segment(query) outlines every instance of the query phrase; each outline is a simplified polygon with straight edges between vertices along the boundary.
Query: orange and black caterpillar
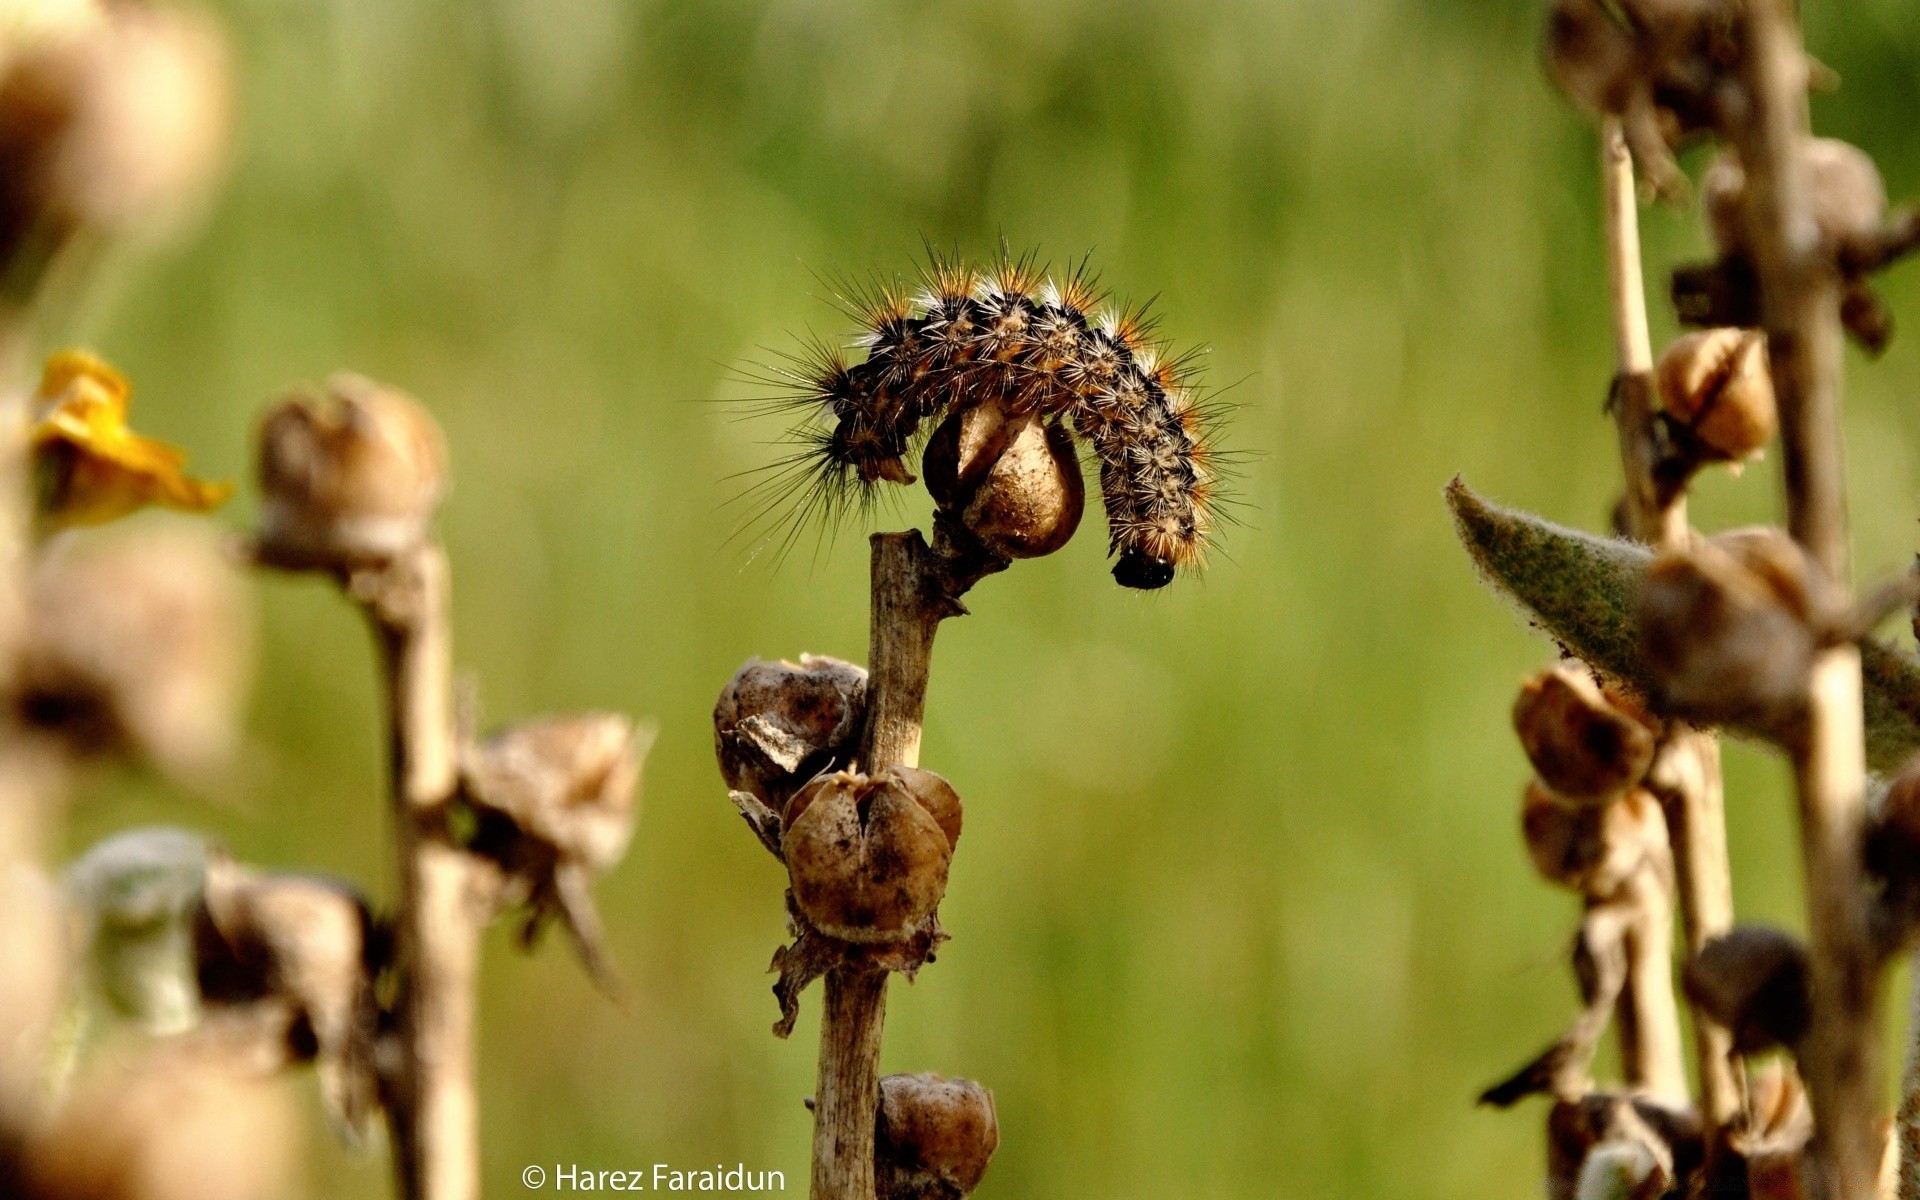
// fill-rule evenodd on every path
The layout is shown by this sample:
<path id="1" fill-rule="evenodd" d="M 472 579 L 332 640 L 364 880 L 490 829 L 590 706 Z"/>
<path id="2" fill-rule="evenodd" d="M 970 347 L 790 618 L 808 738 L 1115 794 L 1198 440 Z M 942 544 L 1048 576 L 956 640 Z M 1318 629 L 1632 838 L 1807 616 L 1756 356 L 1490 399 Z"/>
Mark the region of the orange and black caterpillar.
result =
<path id="1" fill-rule="evenodd" d="M 866 354 L 857 364 L 837 349 L 819 345 L 777 374 L 794 392 L 784 400 L 807 414 L 793 435 L 803 446 L 773 483 L 779 487 L 802 481 L 807 493 L 797 515 L 835 514 L 849 497 L 869 499 L 879 482 L 912 483 L 906 461 L 930 424 L 976 405 L 997 400 L 1013 415 L 1036 414 L 1079 435 L 1097 456 L 1117 583 L 1148 590 L 1167 585 L 1179 568 L 1197 566 L 1213 525 L 1216 477 L 1208 444 L 1211 420 L 1192 383 L 1190 361 L 1168 357 L 1155 341 L 1143 311 L 1101 311 L 1106 299 L 1083 264 L 1057 284 L 1030 258 L 1003 258 L 985 272 L 933 256 L 915 293 L 881 285 L 855 297 L 849 306 L 865 328 L 855 345 Z"/>

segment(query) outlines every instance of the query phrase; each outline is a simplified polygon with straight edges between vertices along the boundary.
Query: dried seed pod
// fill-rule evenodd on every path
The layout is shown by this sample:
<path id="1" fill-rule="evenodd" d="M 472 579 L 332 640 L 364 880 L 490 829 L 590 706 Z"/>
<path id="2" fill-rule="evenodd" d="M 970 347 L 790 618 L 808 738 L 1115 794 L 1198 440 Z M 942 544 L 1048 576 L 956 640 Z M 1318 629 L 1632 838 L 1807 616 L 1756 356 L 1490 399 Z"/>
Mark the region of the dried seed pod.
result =
<path id="1" fill-rule="evenodd" d="M 1810 1000 L 1807 954 L 1798 938 L 1770 926 L 1740 926 L 1709 942 L 1685 965 L 1682 982 L 1689 997 L 1705 1013 L 1732 1032 L 1736 1051 L 1751 1055 L 1778 1046 L 1794 1047 L 1807 1030 Z"/>
<path id="2" fill-rule="evenodd" d="M 328 381 L 323 397 L 295 395 L 269 411 L 260 428 L 258 469 L 263 505 L 257 540 L 262 561 L 288 568 L 344 571 L 378 566 L 425 541 L 445 487 L 445 452 L 438 426 L 417 402 L 398 391 L 353 375 L 337 375 Z"/>
<path id="3" fill-rule="evenodd" d="M 1804 156 L 1813 215 L 1824 243 L 1836 255 L 1876 236 L 1885 224 L 1888 205 L 1884 183 L 1871 157 L 1857 147 L 1834 138 L 1810 138 L 1805 144 Z M 1709 227 L 1723 255 L 1751 257 L 1744 210 L 1746 180 L 1743 166 L 1730 150 L 1719 155 L 1702 178 Z"/>
<path id="4" fill-rule="evenodd" d="M 237 745 L 252 660 L 252 596 L 216 531 L 189 520 L 147 519 L 110 528 L 70 531 L 48 542 L 35 563 L 30 592 L 30 633 L 22 657 L 20 702 L 29 724 L 58 732 L 75 748 L 133 754 L 188 782 L 206 783 L 230 760 Z"/>
<path id="5" fill-rule="evenodd" d="M 1633 34 L 1598 0 L 1556 0 L 1549 13 L 1544 49 L 1550 75 L 1573 102 L 1590 116 L 1621 113 L 1626 107 L 1639 55 Z"/>
<path id="6" fill-rule="evenodd" d="M 1513 722 L 1520 741 L 1542 782 L 1557 795 L 1573 801 L 1606 802 L 1641 782 L 1653 758 L 1654 738 L 1651 729 L 1610 703 L 1587 671 L 1564 663 L 1527 680 L 1513 709 Z"/>
<path id="7" fill-rule="evenodd" d="M 1002 402 L 993 399 L 952 413 L 934 432 L 922 456 L 922 467 L 928 492 L 991 554 L 1008 559 L 1044 556 L 1064 547 L 1075 531 L 1084 512 L 1085 486 L 1071 434 L 1061 424 L 1045 422 L 1037 413 L 1010 414 Z"/>
<path id="8" fill-rule="evenodd" d="M 210 1011 L 225 1008 L 282 1007 L 291 1013 L 290 1048 L 296 1057 L 313 1057 L 329 1107 L 348 1136 L 360 1134 L 379 1103 L 372 1053 L 379 1018 L 373 984 L 386 948 L 363 899 L 349 886 L 317 877 L 255 871 L 215 852 L 209 859 L 203 895 L 193 923 L 200 998 Z"/>
<path id="9" fill-rule="evenodd" d="M 126 831 L 97 843 L 67 871 L 67 893 L 82 922 L 91 982 L 111 1008 L 155 1035 L 175 1034 L 194 1026 L 200 1014 L 192 927 L 205 882 L 208 854 L 204 837 L 185 831 L 161 826 Z"/>
<path id="10" fill-rule="evenodd" d="M 866 715 L 867 672 L 857 665 L 827 656 L 803 654 L 798 664 L 750 659 L 725 686 L 714 709 L 715 750 L 729 790 L 748 793 L 778 814 L 794 793 L 822 771 L 849 763 L 855 754 Z"/>
<path id="11" fill-rule="evenodd" d="M 227 51 L 217 27 L 190 12 L 115 4 L 83 19 L 60 22 L 63 31 L 19 43 L 18 53 L 0 53 L 0 271 L 10 271 L 51 250 L 82 228 L 114 234 L 136 223 L 166 217 L 213 177 L 225 147 L 229 108 Z"/>
<path id="12" fill-rule="evenodd" d="M 1737 462 L 1758 457 L 1775 435 L 1778 419 L 1763 332 L 1724 327 L 1694 332 L 1678 338 L 1661 357 L 1656 376 L 1663 410 L 1672 421 L 1691 435 L 1687 447 L 1703 460 Z"/>
<path id="13" fill-rule="evenodd" d="M 962 1200 L 979 1185 L 998 1146 L 999 1136 L 993 1093 L 976 1082 L 931 1074 L 885 1076 L 881 1080 L 875 1132 L 875 1181 L 878 1200 Z"/>
<path id="14" fill-rule="evenodd" d="M 1812 657 L 1844 620 L 1829 584 L 1797 545 L 1779 530 L 1758 527 L 1727 532 L 1689 549 L 1663 554 L 1651 566 L 1638 597 L 1641 646 L 1654 687 L 1654 702 L 1664 711 L 1706 724 L 1734 724 L 1791 737 L 1803 717 Z"/>
<path id="15" fill-rule="evenodd" d="M 1665 847 L 1665 829 L 1656 800 L 1638 788 L 1602 805 L 1568 802 L 1536 780 L 1530 783 L 1523 796 L 1522 832 L 1532 863 L 1543 879 L 1598 901 L 1616 896 L 1629 877 L 1649 862 L 1657 860 Z"/>
<path id="16" fill-rule="evenodd" d="M 131 1059 L 104 1055 L 28 1140 L 24 1152 L 24 1190 L 17 1200 L 264 1200 L 295 1195 L 303 1157 L 303 1118 L 288 1084 L 261 1073 L 250 1046 L 196 1033 L 185 1039 L 160 1043 Z"/>
<path id="17" fill-rule="evenodd" d="M 910 768 L 893 767 L 871 778 L 846 771 L 822 777 L 799 792 L 786 808 L 782 846 L 791 879 L 794 902 L 815 927 L 832 937 L 855 943 L 896 942 L 911 938 L 930 922 L 944 893 L 960 815 L 959 799 L 938 775 Z"/>
<path id="18" fill-rule="evenodd" d="M 639 773 L 655 732 L 618 713 L 592 713 L 531 720 L 512 726 L 462 754 L 462 790 L 481 820 L 469 848 L 501 864 L 509 876 L 508 897 L 530 908 L 522 939 L 530 945 L 548 918 L 557 915 L 572 934 L 590 971 L 604 984 L 612 983 L 601 945 L 600 922 L 589 889 L 592 878 L 617 864 L 627 849 L 635 823 Z"/>

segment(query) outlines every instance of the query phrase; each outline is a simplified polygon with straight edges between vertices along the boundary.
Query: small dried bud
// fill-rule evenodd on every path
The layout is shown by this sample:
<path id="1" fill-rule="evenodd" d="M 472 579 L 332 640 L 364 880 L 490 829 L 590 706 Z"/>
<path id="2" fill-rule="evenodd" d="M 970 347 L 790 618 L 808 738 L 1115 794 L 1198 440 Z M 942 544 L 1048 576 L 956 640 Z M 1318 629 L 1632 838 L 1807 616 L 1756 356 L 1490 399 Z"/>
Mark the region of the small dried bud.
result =
<path id="1" fill-rule="evenodd" d="M 1802 550 L 1780 530 L 1758 527 L 1727 532 L 1689 549 L 1661 555 L 1651 566 L 1638 598 L 1641 644 L 1659 708 L 1704 724 L 1730 723 L 1789 737 L 1803 716 L 1812 658 L 1841 620 L 1831 588 Z"/>
<path id="2" fill-rule="evenodd" d="M 852 761 L 865 719 L 867 672 L 857 665 L 827 656 L 802 655 L 798 664 L 750 659 L 727 684 L 714 709 L 716 755 L 729 790 L 749 793 L 776 813 L 782 811 L 795 792 L 821 772 Z"/>
<path id="3" fill-rule="evenodd" d="M 132 753 L 189 782 L 204 783 L 229 761 L 236 747 L 252 656 L 251 594 L 215 531 L 192 521 L 150 519 L 116 527 L 64 533 L 46 544 L 32 576 L 30 636 L 23 652 L 21 704 L 30 723 L 59 732 L 78 748 Z"/>
<path id="4" fill-rule="evenodd" d="M 1767 926 L 1741 926 L 1707 943 L 1687 964 L 1682 977 L 1686 993 L 1703 1012 L 1732 1032 L 1736 1051 L 1750 1055 L 1781 1045 L 1793 1047 L 1805 1033 L 1809 1021 L 1810 991 L 1806 953 L 1798 938 Z"/>
<path id="5" fill-rule="evenodd" d="M 228 68 L 225 41 L 207 20 L 176 10 L 117 4 L 88 19 L 63 22 L 59 32 L 36 37 L 15 54 L 0 53 L 0 267 L 10 266 L 18 256 L 40 252 L 83 227 L 115 233 L 135 223 L 165 216 L 200 189 L 215 172 L 225 144 L 228 121 Z"/>
<path id="6" fill-rule="evenodd" d="M 98 843 L 67 871 L 67 891 L 83 923 L 91 980 L 110 1007 L 156 1036 L 177 1033 L 194 1026 L 200 1013 L 193 942 L 193 919 L 201 898 L 207 867 L 207 845 L 201 836 L 177 829 L 154 827 L 127 831 Z"/>
<path id="7" fill-rule="evenodd" d="M 1004 559 L 1045 556 L 1065 546 L 1077 528 L 1084 511 L 1085 485 L 1072 438 L 1065 428 L 1031 413 L 1012 416 L 998 400 L 989 400 L 955 412 L 936 429 L 921 459 L 927 488 L 941 508 L 953 513 L 987 551 Z"/>
<path id="8" fill-rule="evenodd" d="M 930 1074 L 885 1076 L 881 1081 L 875 1133 L 876 1191 L 879 1200 L 960 1200 L 973 1192 L 983 1178 L 1000 1141 L 993 1093 L 977 1083 Z"/>
<path id="9" fill-rule="evenodd" d="M 24 1151 L 25 1189 L 19 1200 L 264 1200 L 295 1195 L 303 1157 L 303 1119 L 295 1096 L 283 1082 L 261 1075 L 248 1048 L 196 1034 L 185 1040 L 159 1043 L 136 1057 L 105 1055 L 29 1139 Z"/>
<path id="10" fill-rule="evenodd" d="M 1573 804 L 1557 796 L 1536 780 L 1523 793 L 1522 832 L 1532 862 L 1542 879 L 1600 901 L 1615 896 L 1631 875 L 1665 850 L 1665 830 L 1658 804 L 1648 793 L 1636 789 L 1605 805 Z"/>
<path id="11" fill-rule="evenodd" d="M 511 899 L 530 908 L 522 939 L 531 945 L 547 918 L 557 915 L 572 934 L 590 971 L 605 985 L 613 980 L 601 946 L 600 923 L 589 889 L 592 878 L 618 863 L 629 845 L 635 821 L 640 768 L 655 733 L 620 714 L 594 713 L 526 721 L 497 734 L 462 756 L 462 791 L 482 819 L 470 849 L 499 863 L 508 872 Z"/>
<path id="12" fill-rule="evenodd" d="M 846 771 L 822 777 L 799 792 L 788 805 L 784 819 L 783 854 L 790 873 L 794 902 L 815 927 L 832 937 L 858 943 L 903 941 L 917 934 L 933 916 L 945 892 L 948 870 L 961 825 L 961 801 L 944 779 L 931 772 L 895 766 L 871 778 Z"/>
<path id="13" fill-rule="evenodd" d="M 1559 796 L 1573 801 L 1606 802 L 1641 782 L 1652 760 L 1654 745 L 1653 731 L 1612 704 L 1585 670 L 1563 664 L 1531 678 L 1524 686 L 1512 712 L 1515 729 L 1528 756 L 1544 784 Z"/>
<path id="14" fill-rule="evenodd" d="M 1657 367 L 1658 388 L 1664 413 L 1692 435 L 1692 444 L 1706 460 L 1737 462 L 1759 456 L 1775 434 L 1778 419 L 1763 332 L 1722 327 L 1690 333 L 1677 339 L 1664 353 Z"/>
<path id="15" fill-rule="evenodd" d="M 1833 138 L 1812 138 L 1805 143 L 1805 164 L 1814 218 L 1824 242 L 1834 253 L 1842 253 L 1879 233 L 1886 220 L 1888 203 L 1883 180 L 1871 157 L 1857 147 Z M 1746 180 L 1743 166 L 1730 150 L 1717 157 L 1702 179 L 1708 223 L 1718 248 L 1726 255 L 1749 256 L 1750 250 L 1744 209 Z"/>
<path id="16" fill-rule="evenodd" d="M 372 1055 L 378 1020 L 373 978 L 384 949 L 365 901 L 349 886 L 313 876 L 257 872 L 216 853 L 210 859 L 193 932 L 201 999 L 209 1008 L 279 1006 L 294 1014 L 291 1051 L 315 1059 L 328 1105 L 349 1136 L 362 1130 L 378 1103 Z"/>
<path id="17" fill-rule="evenodd" d="M 445 488 L 445 455 L 440 432 L 427 412 L 403 393 L 355 376 L 339 375 L 328 381 L 324 397 L 294 396 L 267 413 L 259 435 L 259 479 L 264 501 L 258 540 L 261 557 L 272 564 L 295 569 L 347 570 L 381 565 L 424 541 Z"/>

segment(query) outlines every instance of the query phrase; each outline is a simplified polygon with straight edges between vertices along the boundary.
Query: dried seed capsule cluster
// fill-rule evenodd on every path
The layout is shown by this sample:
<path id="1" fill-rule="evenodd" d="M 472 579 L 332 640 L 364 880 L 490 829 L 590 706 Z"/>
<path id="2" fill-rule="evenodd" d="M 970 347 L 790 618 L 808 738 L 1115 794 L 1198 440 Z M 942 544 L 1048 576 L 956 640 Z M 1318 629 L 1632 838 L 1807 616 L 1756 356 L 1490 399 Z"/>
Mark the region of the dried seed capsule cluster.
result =
<path id="1" fill-rule="evenodd" d="M 781 377 L 810 419 L 796 434 L 806 447 L 774 485 L 803 477 L 811 488 L 799 514 L 837 511 L 849 495 L 867 495 L 880 482 L 912 482 L 906 461 L 928 422 L 939 424 L 933 461 L 924 466 L 934 495 L 989 550 L 1008 558 L 1044 554 L 1065 543 L 1079 520 L 1080 490 L 1068 448 L 1077 435 L 1098 458 L 1116 580 L 1133 589 L 1165 586 L 1180 568 L 1197 565 L 1214 525 L 1217 475 L 1209 445 L 1209 420 L 1185 361 L 1167 357 L 1141 313 L 1102 314 L 1103 296 L 1083 270 L 1056 284 L 1025 258 L 982 272 L 943 260 L 932 263 L 916 296 L 884 288 L 858 301 L 865 358 L 857 364 L 824 347 Z"/>

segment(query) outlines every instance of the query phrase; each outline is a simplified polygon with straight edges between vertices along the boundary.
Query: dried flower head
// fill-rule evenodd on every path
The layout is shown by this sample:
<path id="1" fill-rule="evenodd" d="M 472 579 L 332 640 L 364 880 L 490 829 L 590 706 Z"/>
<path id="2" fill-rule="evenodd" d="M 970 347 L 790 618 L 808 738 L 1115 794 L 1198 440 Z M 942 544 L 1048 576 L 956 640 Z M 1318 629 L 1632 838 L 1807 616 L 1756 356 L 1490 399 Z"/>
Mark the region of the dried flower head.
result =
<path id="1" fill-rule="evenodd" d="M 197 973 L 202 1000 L 209 1010 L 268 1007 L 288 1014 L 287 1048 L 295 1059 L 314 1059 L 329 1107 L 348 1136 L 360 1134 L 379 1103 L 373 1055 L 379 1016 L 373 984 L 387 951 L 364 900 L 349 886 L 319 877 L 256 871 L 217 853 L 210 855 L 203 894 L 194 922 Z"/>
<path id="2" fill-rule="evenodd" d="M 1773 927 L 1740 926 L 1706 943 L 1687 964 L 1682 977 L 1687 994 L 1703 1012 L 1732 1032 L 1736 1051 L 1750 1055 L 1778 1046 L 1794 1047 L 1807 1030 L 1810 1004 L 1808 968 L 1805 948 L 1797 938 Z"/>
<path id="3" fill-rule="evenodd" d="M 1763 332 L 1723 327 L 1689 333 L 1677 339 L 1660 358 L 1656 375 L 1663 413 L 1687 435 L 1685 449 L 1700 460 L 1738 462 L 1759 457 L 1776 432 L 1778 418 Z"/>
<path id="4" fill-rule="evenodd" d="M 935 431 L 921 457 L 926 486 L 942 510 L 948 512 L 989 554 L 1008 559 L 1040 557 L 1064 547 L 1079 525 L 1084 510 L 1085 486 L 1071 434 L 1059 422 L 1048 423 L 1035 413 L 1013 414 L 996 398 L 950 415 Z"/>
<path id="5" fill-rule="evenodd" d="M 96 844 L 66 872 L 69 898 L 82 923 L 91 982 L 112 1009 L 155 1035 L 178 1033 L 195 1025 L 200 1013 L 193 941 L 193 919 L 201 898 L 207 866 L 207 844 L 201 836 L 173 828 L 153 827 L 126 831 Z"/>
<path id="6" fill-rule="evenodd" d="M 824 771 L 847 765 L 854 758 L 866 715 L 867 673 L 861 666 L 828 656 L 803 654 L 798 663 L 749 660 L 725 686 L 714 709 L 716 755 L 729 790 L 748 793 L 777 815 L 796 791 Z"/>
<path id="7" fill-rule="evenodd" d="M 70 349 L 48 357 L 36 396 L 30 441 L 38 484 L 40 516 L 53 527 L 106 522 L 153 504 L 201 513 L 215 508 L 232 494 L 232 484 L 200 481 L 184 473 L 185 453 L 177 448 L 133 432 L 127 423 L 130 385 L 117 371 L 90 353 Z"/>
<path id="8" fill-rule="evenodd" d="M 330 378 L 321 396 L 297 395 L 280 402 L 263 420 L 259 437 L 259 477 L 264 504 L 257 539 L 261 559 L 279 567 L 344 571 L 378 566 L 425 541 L 446 485 L 445 451 L 439 430 L 424 408 L 402 392 L 344 373 Z"/>
<path id="9" fill-rule="evenodd" d="M 303 1148 L 302 1119 L 295 1097 L 283 1083 L 261 1073 L 250 1045 L 198 1034 L 186 1039 L 160 1043 L 132 1058 L 104 1055 L 26 1143 L 24 1200 L 266 1200 L 295 1194 Z"/>
<path id="10" fill-rule="evenodd" d="M 921 933 L 932 920 L 946 887 L 948 870 L 961 825 L 961 801 L 950 785 L 934 772 L 894 766 L 872 777 L 844 771 L 819 778 L 794 796 L 784 814 L 783 854 L 790 873 L 794 902 L 812 925 L 831 937 L 854 943 L 899 942 Z"/>
<path id="11" fill-rule="evenodd" d="M 1879 233 L 1887 217 L 1888 202 L 1884 183 L 1872 158 L 1859 148 L 1835 138 L 1809 138 L 1804 144 L 1804 162 L 1812 212 L 1821 237 L 1831 253 L 1840 254 L 1852 246 Z M 1745 208 L 1746 174 L 1736 154 L 1729 150 L 1718 155 L 1703 177 L 1704 200 L 1709 228 L 1721 253 L 1751 257 Z"/>
<path id="12" fill-rule="evenodd" d="M 1666 831 L 1658 804 L 1646 791 L 1635 789 L 1605 804 L 1573 803 L 1557 795 L 1537 780 L 1530 783 L 1523 795 L 1522 832 L 1532 862 L 1541 878 L 1595 900 L 1613 899 L 1634 873 L 1666 856 Z"/>
<path id="13" fill-rule="evenodd" d="M 196 522 L 145 520 L 107 529 L 70 531 L 49 541 L 34 566 L 30 594 L 30 633 L 21 662 L 20 704 L 30 724 L 60 733 L 75 749 L 132 754 L 190 783 L 206 784 L 231 760 L 238 741 L 252 658 L 252 597 L 216 532 Z"/>
<path id="14" fill-rule="evenodd" d="M 1653 730 L 1609 701 L 1586 669 L 1563 663 L 1528 680 L 1515 703 L 1512 720 L 1522 744 L 1542 782 L 1557 795 L 1573 801 L 1607 802 L 1641 782 L 1654 756 Z"/>
<path id="15" fill-rule="evenodd" d="M 1650 567 L 1639 598 L 1642 649 L 1654 687 L 1654 702 L 1663 710 L 1702 723 L 1730 723 L 1752 728 L 1788 730 L 1796 727 L 1804 707 L 1813 656 L 1845 618 L 1836 610 L 1840 600 L 1816 566 L 1789 537 L 1775 528 L 1754 527 L 1727 532 L 1691 548 L 1662 555 Z"/>
<path id="16" fill-rule="evenodd" d="M 558 916 L 576 941 L 590 970 L 603 984 L 611 982 L 590 890 L 591 879 L 615 865 L 626 852 L 634 828 L 640 769 L 655 732 L 617 713 L 589 713 L 536 719 L 514 725 L 464 752 L 461 765 L 462 793 L 481 819 L 469 847 L 503 866 L 508 882 L 507 899 L 529 907 L 522 940 L 531 945 L 548 918 Z"/>
<path id="17" fill-rule="evenodd" d="M 169 215 L 212 179 L 224 150 L 228 123 L 228 64 L 224 40 L 212 23 L 191 13 L 154 7 L 116 4 L 81 14 L 60 14 L 37 24 L 40 35 L 15 43 L 17 53 L 0 52 L 0 275 L 34 270 L 62 241 L 82 229 L 115 232 Z"/>
<path id="18" fill-rule="evenodd" d="M 979 1185 L 998 1146 L 999 1134 L 993 1093 L 976 1082 L 928 1074 L 886 1076 L 881 1079 L 875 1134 L 876 1193 L 880 1200 L 962 1200 Z"/>
<path id="19" fill-rule="evenodd" d="M 1920 246 L 1920 229 L 1910 211 L 1890 221 L 1884 184 L 1873 160 L 1858 148 L 1834 139 L 1816 138 L 1805 142 L 1805 164 L 1813 218 L 1825 253 L 1842 274 L 1841 320 L 1846 331 L 1870 353 L 1878 354 L 1889 343 L 1894 327 L 1891 311 L 1870 285 L 1869 276 Z M 1707 219 L 1721 256 L 1717 262 L 1680 268 L 1673 275 L 1673 297 L 1683 320 L 1693 324 L 1759 324 L 1761 314 L 1757 271 L 1746 227 L 1744 168 L 1730 151 L 1717 158 L 1705 177 Z"/>
<path id="20" fill-rule="evenodd" d="M 1544 51 L 1550 73 L 1572 101 L 1590 115 L 1620 117 L 1632 154 L 1648 182 L 1671 199 L 1685 195 L 1686 183 L 1672 153 L 1676 146 L 1713 126 L 1717 95 L 1739 61 L 1738 24 L 1733 4 L 1719 0 L 1555 0 L 1547 22 Z"/>

